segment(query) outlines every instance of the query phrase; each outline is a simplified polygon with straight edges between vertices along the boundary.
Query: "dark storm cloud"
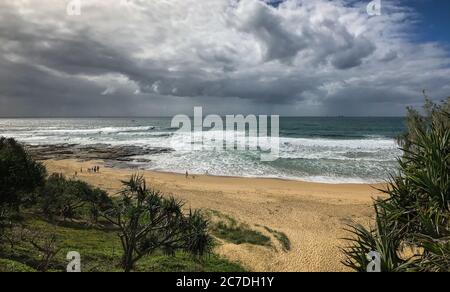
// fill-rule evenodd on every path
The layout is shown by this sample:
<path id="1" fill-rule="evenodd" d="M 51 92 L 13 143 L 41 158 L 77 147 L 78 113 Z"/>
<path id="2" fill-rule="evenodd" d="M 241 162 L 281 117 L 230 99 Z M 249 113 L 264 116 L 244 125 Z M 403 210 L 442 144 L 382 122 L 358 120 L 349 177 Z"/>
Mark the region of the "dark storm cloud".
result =
<path id="1" fill-rule="evenodd" d="M 344 110 L 349 114 L 373 113 L 373 108 L 380 112 L 384 106 L 394 110 L 389 114 L 401 114 L 404 106 L 416 102 L 422 89 L 428 88 L 435 96 L 444 95 L 449 91 L 450 61 L 446 51 L 435 44 L 415 44 L 400 36 L 408 33 L 408 12 L 400 7 L 392 7 L 392 14 L 371 18 L 364 13 L 364 9 L 348 7 L 339 2 L 290 0 L 271 5 L 255 0 L 230 1 L 226 0 L 195 1 L 191 0 L 155 1 L 131 1 L 128 6 L 116 5 L 97 0 L 83 3 L 82 15 L 69 17 L 65 12 L 65 3 L 57 0 L 29 1 L 0 3 L 0 115 L 170 115 L 174 110 L 189 111 L 197 103 L 214 108 L 218 113 L 235 109 L 244 112 L 277 110 L 279 114 L 338 114 Z"/>
<path id="2" fill-rule="evenodd" d="M 238 15 L 236 26 L 241 30 L 257 39 L 265 47 L 265 52 L 264 61 L 269 61 L 278 60 L 291 62 L 299 52 L 307 48 L 313 37 L 310 32 L 306 31 L 299 34 L 294 33 L 290 28 L 285 26 L 283 16 L 273 9 L 268 9 L 266 5 L 261 2 L 256 4 L 247 2 Z"/>
<path id="3" fill-rule="evenodd" d="M 362 64 L 364 58 L 369 57 L 376 49 L 374 45 L 369 41 L 365 39 L 360 38 L 353 41 L 355 42 L 347 48 L 343 50 L 338 53 L 333 57 L 332 62 L 335 68 L 340 69 L 347 69 L 359 66 Z"/>

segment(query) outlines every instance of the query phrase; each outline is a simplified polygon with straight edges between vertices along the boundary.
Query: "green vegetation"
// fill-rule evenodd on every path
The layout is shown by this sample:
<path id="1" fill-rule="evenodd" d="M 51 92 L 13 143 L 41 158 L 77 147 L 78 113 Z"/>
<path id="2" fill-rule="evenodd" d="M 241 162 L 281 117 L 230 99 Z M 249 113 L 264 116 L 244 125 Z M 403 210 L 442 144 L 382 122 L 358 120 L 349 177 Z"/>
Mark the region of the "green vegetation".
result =
<path id="1" fill-rule="evenodd" d="M 235 219 L 228 215 L 215 210 L 204 210 L 205 215 L 210 219 L 210 231 L 215 237 L 235 244 L 250 244 L 268 247 L 274 247 L 270 237 L 256 230 L 251 229 L 248 225 L 239 222 Z M 273 236 L 275 239 L 279 241 L 283 251 L 289 251 L 291 248 L 291 243 L 287 235 L 282 232 L 272 229 L 266 226 L 256 225 L 255 226 L 262 228 Z"/>
<path id="2" fill-rule="evenodd" d="M 265 246 L 271 246 L 271 242 L 270 238 L 257 231 L 253 230 L 242 224 L 238 225 L 230 225 L 223 222 L 219 222 L 212 227 L 212 234 L 217 237 L 226 241 L 236 244 L 249 244 Z"/>
<path id="3" fill-rule="evenodd" d="M 211 253 L 212 241 L 208 231 L 208 223 L 199 211 L 191 211 L 186 215 L 182 210 L 183 204 L 172 198 L 167 198 L 158 192 L 147 188 L 142 176 L 133 176 L 128 182 L 123 182 L 124 186 L 119 199 L 111 200 L 107 193 L 80 181 L 70 180 L 59 174 L 53 174 L 47 178 L 45 168 L 42 164 L 34 162 L 19 144 L 12 139 L 0 138 L 0 271 L 32 272 L 65 271 L 68 263 L 65 255 L 70 251 L 77 251 L 82 255 L 82 271 L 220 271 L 244 271 L 241 266 L 229 262 Z"/>
<path id="4" fill-rule="evenodd" d="M 0 272 L 37 272 L 36 270 L 24 264 L 12 260 L 4 259 L 0 259 Z"/>
<path id="5" fill-rule="evenodd" d="M 81 217 L 84 215 L 88 214 L 93 224 L 97 223 L 100 213 L 112 208 L 113 203 L 106 192 L 102 190 L 93 188 L 85 182 L 72 180 L 67 180 L 62 174 L 52 174 L 47 180 L 41 192 L 39 199 L 39 204 L 42 211 L 47 218 L 52 219 L 59 216 L 65 219 L 73 219 Z"/>
<path id="6" fill-rule="evenodd" d="M 208 210 L 204 212 L 210 219 L 210 224 L 209 228 L 212 234 L 216 237 L 225 241 L 230 242 L 236 244 L 250 244 L 264 246 L 271 246 L 271 239 L 267 236 L 255 230 L 252 230 L 249 226 L 245 224 L 239 223 L 233 218 L 227 215 L 222 213 L 215 210 Z"/>
<path id="7" fill-rule="evenodd" d="M 82 272 L 103 272 L 108 271 L 117 272 L 124 271 L 121 265 L 122 247 L 116 230 L 89 226 L 84 223 L 67 222 L 56 225 L 39 216 L 33 215 L 26 215 L 26 219 L 22 222 L 25 229 L 32 230 L 44 238 L 57 237 L 57 244 L 61 250 L 51 262 L 48 271 L 64 272 L 68 263 L 65 257 L 69 251 L 78 251 L 81 255 Z M 143 257 L 136 265 L 133 271 L 160 272 L 168 271 L 173 272 L 179 271 L 188 272 L 222 272 L 245 271 L 240 265 L 232 263 L 213 254 L 202 258 L 192 256 L 187 253 L 180 251 L 176 252 L 174 256 L 167 256 L 161 251 L 157 251 L 153 254 Z M 18 241 L 13 248 L 5 246 L 0 251 L 0 271 L 36 271 L 41 262 L 41 254 L 26 241 Z"/>
<path id="8" fill-rule="evenodd" d="M 37 189 L 44 184 L 46 173 L 45 167 L 41 164 L 34 161 L 14 139 L 8 139 L 1 137 L 0 140 L 0 219 L 6 219 L 6 213 L 19 212 L 20 207 L 30 205 L 33 201 Z"/>
<path id="9" fill-rule="evenodd" d="M 119 229 L 119 235 L 123 249 L 122 266 L 126 272 L 131 271 L 137 262 L 143 257 L 153 253 L 157 250 L 161 250 L 168 255 L 174 255 L 176 251 L 182 250 L 196 256 L 202 256 L 211 252 L 212 241 L 208 233 L 208 223 L 198 211 L 190 211 L 186 217 L 182 211 L 182 203 L 172 198 L 165 198 L 157 191 L 147 188 L 146 182 L 142 176 L 133 176 L 130 180 L 123 182 L 124 187 L 121 193 L 121 198 L 114 208 L 106 212 L 105 218 Z"/>
<path id="10" fill-rule="evenodd" d="M 265 226 L 264 228 L 276 238 L 280 243 L 283 249 L 283 251 L 290 251 L 291 249 L 291 243 L 288 237 L 285 233 L 275 230 Z"/>
<path id="11" fill-rule="evenodd" d="M 373 250 L 381 255 L 381 270 L 387 272 L 402 272 L 406 271 L 425 272 L 448 272 L 450 267 L 450 98 L 440 106 L 427 101 L 423 115 L 414 109 L 409 109 L 408 122 L 408 132 L 400 139 L 405 154 L 399 159 L 400 173 L 392 177 L 388 188 L 385 192 L 389 198 L 375 200 L 376 226 L 371 231 L 360 225 L 350 226 L 349 231 L 355 236 L 348 239 L 350 245 L 343 250 L 346 256 L 345 265 L 357 271 L 366 271 L 369 261 L 366 255 Z"/>

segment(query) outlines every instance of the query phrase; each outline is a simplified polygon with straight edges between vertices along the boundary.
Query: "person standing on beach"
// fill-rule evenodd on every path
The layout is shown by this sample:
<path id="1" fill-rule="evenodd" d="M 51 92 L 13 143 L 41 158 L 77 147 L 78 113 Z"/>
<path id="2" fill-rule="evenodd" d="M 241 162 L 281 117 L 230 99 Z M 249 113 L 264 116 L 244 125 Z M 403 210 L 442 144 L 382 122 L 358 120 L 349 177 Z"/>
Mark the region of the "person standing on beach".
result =
<path id="1" fill-rule="evenodd" d="M 188 179 L 189 175 L 187 170 L 185 175 L 186 179 Z"/>

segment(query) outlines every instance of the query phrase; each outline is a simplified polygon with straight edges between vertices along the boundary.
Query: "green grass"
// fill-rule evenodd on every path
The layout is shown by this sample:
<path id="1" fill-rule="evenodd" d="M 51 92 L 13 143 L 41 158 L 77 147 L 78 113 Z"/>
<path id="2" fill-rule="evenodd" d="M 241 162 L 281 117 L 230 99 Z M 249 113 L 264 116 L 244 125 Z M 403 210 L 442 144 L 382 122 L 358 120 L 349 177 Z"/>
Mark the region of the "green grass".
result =
<path id="1" fill-rule="evenodd" d="M 291 249 L 291 243 L 288 237 L 285 233 L 275 230 L 272 229 L 268 227 L 264 227 L 267 231 L 271 233 L 280 243 L 284 251 L 290 251 Z"/>
<path id="2" fill-rule="evenodd" d="M 65 271 L 68 262 L 65 258 L 68 251 L 78 251 L 81 255 L 82 271 L 87 272 L 121 271 L 120 262 L 122 251 L 119 239 L 116 232 L 87 227 L 82 224 L 71 223 L 64 226 L 55 226 L 39 218 L 32 217 L 27 219 L 24 223 L 28 229 L 41 232 L 45 236 L 57 235 L 58 241 L 58 246 L 62 248 L 61 250 L 51 265 L 51 271 Z M 174 257 L 166 256 L 159 252 L 142 259 L 136 266 L 136 271 L 148 271 L 161 272 L 165 271 L 176 272 L 222 272 L 245 271 L 239 264 L 230 262 L 214 254 L 201 259 L 195 258 L 189 255 L 179 252 Z M 0 271 L 33 271 L 38 267 L 40 256 L 36 251 L 27 244 L 23 243 L 19 243 L 12 250 L 7 246 L 2 247 L 0 251 Z"/>
<path id="3" fill-rule="evenodd" d="M 258 231 L 251 229 L 248 225 L 238 222 L 237 220 L 226 214 L 224 214 L 216 210 L 209 210 L 204 210 L 205 215 L 207 216 L 210 222 L 210 231 L 213 236 L 219 239 L 236 244 L 250 244 L 264 246 L 272 246 L 271 239 L 267 236 Z"/>
<path id="4" fill-rule="evenodd" d="M 259 232 L 251 229 L 246 226 L 242 224 L 236 225 L 230 225 L 224 222 L 218 222 L 212 226 L 211 230 L 213 235 L 219 238 L 232 243 L 237 244 L 244 244 L 246 243 L 256 245 L 267 246 L 271 246 L 271 242 L 270 238 Z"/>
<path id="5" fill-rule="evenodd" d="M 19 262 L 17 262 L 13 260 L 4 259 L 0 259 L 0 272 L 36 272 L 36 270 L 26 265 Z"/>

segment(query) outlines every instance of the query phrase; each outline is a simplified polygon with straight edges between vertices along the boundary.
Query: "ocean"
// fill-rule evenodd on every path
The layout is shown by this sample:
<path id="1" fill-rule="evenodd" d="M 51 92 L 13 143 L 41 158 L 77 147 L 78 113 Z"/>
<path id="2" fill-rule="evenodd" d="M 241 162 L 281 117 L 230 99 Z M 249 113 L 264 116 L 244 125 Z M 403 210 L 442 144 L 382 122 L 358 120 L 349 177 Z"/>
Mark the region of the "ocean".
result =
<path id="1" fill-rule="evenodd" d="M 221 151 L 206 148 L 201 151 L 186 151 L 185 142 L 171 125 L 171 118 L 131 118 L 53 119 L 0 119 L 0 136 L 13 137 L 22 142 L 35 145 L 62 144 L 77 144 L 81 145 L 104 144 L 113 146 L 128 145 L 147 147 L 173 148 L 175 152 L 161 153 L 147 157 L 136 156 L 133 165 L 142 169 L 180 173 L 203 174 L 226 176 L 277 178 L 329 183 L 372 183 L 385 181 L 389 174 L 396 171 L 397 164 L 396 160 L 401 154 L 395 138 L 406 130 L 404 118 L 388 118 L 306 117 L 304 118 L 280 118 L 280 159 L 269 162 L 261 161 L 258 151 L 228 149 Z M 148 161 L 142 163 L 143 158 Z"/>

